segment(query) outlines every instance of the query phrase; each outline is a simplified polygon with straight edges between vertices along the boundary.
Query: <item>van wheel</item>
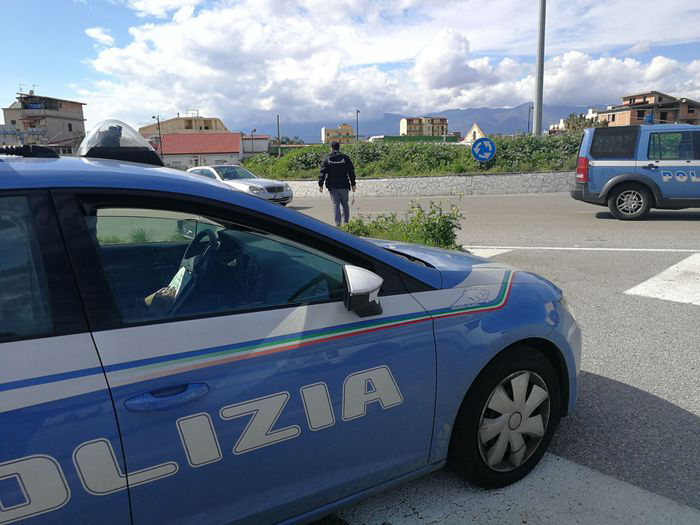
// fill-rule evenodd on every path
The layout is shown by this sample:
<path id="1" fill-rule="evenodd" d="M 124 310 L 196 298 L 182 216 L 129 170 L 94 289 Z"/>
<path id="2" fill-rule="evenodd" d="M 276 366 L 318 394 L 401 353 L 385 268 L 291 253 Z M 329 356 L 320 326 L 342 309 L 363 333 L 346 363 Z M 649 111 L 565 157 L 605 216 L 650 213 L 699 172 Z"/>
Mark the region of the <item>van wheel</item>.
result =
<path id="1" fill-rule="evenodd" d="M 633 220 L 642 218 L 649 212 L 652 202 L 651 192 L 644 186 L 639 184 L 621 184 L 613 189 L 608 198 L 607 204 L 612 214 L 617 218 L 623 220 Z"/>
<path id="2" fill-rule="evenodd" d="M 517 345 L 494 359 L 475 380 L 463 402 L 456 420 L 450 443 L 449 462 L 453 469 L 473 484 L 487 488 L 496 488 L 510 484 L 522 478 L 535 467 L 548 447 L 561 415 L 560 390 L 558 376 L 551 362 L 539 351 L 526 345 Z"/>

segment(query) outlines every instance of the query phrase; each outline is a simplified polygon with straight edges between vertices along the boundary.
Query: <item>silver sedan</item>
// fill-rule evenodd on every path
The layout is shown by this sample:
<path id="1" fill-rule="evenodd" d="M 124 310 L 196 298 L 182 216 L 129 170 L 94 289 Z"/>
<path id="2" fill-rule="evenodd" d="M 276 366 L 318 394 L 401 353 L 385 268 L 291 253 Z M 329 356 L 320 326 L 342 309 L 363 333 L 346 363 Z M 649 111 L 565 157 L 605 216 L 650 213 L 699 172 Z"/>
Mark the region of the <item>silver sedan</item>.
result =
<path id="1" fill-rule="evenodd" d="M 260 178 L 245 168 L 238 165 L 212 165 L 210 166 L 200 166 L 188 169 L 187 172 L 212 178 L 223 182 L 228 185 L 233 189 L 254 195 L 258 197 L 278 203 L 286 206 L 293 198 L 293 193 L 291 188 L 288 184 L 278 181 L 268 179 Z"/>

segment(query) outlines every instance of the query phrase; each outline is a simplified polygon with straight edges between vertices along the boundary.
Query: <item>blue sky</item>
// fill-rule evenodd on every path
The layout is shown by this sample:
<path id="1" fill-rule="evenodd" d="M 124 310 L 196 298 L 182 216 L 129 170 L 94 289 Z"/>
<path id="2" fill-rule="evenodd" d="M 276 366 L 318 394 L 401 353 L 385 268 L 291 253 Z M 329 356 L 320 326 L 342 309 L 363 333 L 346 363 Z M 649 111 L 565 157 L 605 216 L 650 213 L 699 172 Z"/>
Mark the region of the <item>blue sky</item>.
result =
<path id="1" fill-rule="evenodd" d="M 35 83 L 37 93 L 87 102 L 88 125 L 111 115 L 137 125 L 146 122 L 154 112 L 166 117 L 192 108 L 233 121 L 232 127 L 280 113 L 295 121 L 347 117 L 359 106 L 368 119 L 384 112 L 422 112 L 474 106 L 512 106 L 531 99 L 537 15 L 534 2 L 496 0 L 486 3 L 469 0 L 339 0 L 330 11 L 325 0 L 25 0 L 3 2 L 3 19 L 24 21 L 5 24 L 3 36 L 16 53 L 6 56 L 0 81 L 3 107 L 12 101 L 21 81 L 27 90 Z M 630 91 L 656 89 L 700 99 L 700 11 L 685 0 L 664 0 L 665 17 L 675 30 L 659 34 L 654 16 L 628 18 L 630 13 L 650 12 L 659 2 L 647 1 L 550 0 L 548 4 L 545 103 L 578 105 L 612 103 Z"/>

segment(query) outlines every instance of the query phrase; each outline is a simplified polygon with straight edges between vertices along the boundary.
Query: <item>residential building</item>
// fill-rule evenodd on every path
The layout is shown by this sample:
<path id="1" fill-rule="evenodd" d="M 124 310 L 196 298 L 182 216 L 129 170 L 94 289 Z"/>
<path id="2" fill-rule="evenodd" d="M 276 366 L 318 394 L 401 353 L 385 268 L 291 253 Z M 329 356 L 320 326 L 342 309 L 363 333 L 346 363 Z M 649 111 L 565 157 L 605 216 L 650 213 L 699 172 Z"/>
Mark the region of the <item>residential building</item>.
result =
<path id="1" fill-rule="evenodd" d="M 197 111 L 190 111 L 187 116 L 181 117 L 179 112 L 176 117 L 160 121 L 160 135 L 173 134 L 214 133 L 220 133 L 229 131 L 220 119 L 215 117 L 200 117 Z M 157 142 L 159 135 L 158 123 L 154 120 L 151 124 L 139 128 L 139 133 L 143 136 L 150 142 Z"/>
<path id="2" fill-rule="evenodd" d="M 321 142 L 326 144 L 335 141 L 341 144 L 345 144 L 354 142 L 356 137 L 352 126 L 346 123 L 342 123 L 336 128 L 331 128 L 321 127 Z"/>
<path id="3" fill-rule="evenodd" d="M 173 168 L 185 170 L 195 166 L 217 164 L 235 164 L 242 158 L 241 145 L 242 133 L 224 132 L 216 133 L 176 133 L 163 135 L 163 145 L 156 145 L 156 149 L 161 155 L 166 166 Z"/>
<path id="4" fill-rule="evenodd" d="M 16 125 L 11 125 L 0 125 L 0 147 L 7 146 L 15 146 L 20 145 L 19 137 L 21 132 L 16 129 Z"/>
<path id="5" fill-rule="evenodd" d="M 270 135 L 258 134 L 254 134 L 248 135 L 242 134 L 241 153 L 241 157 L 248 157 L 255 154 L 268 153 Z"/>
<path id="6" fill-rule="evenodd" d="M 458 143 L 461 137 L 454 134 L 446 134 L 448 135 L 436 136 L 414 136 L 404 135 L 396 136 L 382 135 L 372 136 L 367 140 L 370 142 L 382 141 L 389 142 L 422 142 L 443 143 L 441 142 L 450 143 Z"/>
<path id="7" fill-rule="evenodd" d="M 477 140 L 477 139 L 482 138 L 486 136 L 485 134 L 478 124 L 478 123 L 474 122 L 467 132 L 463 142 L 468 143 L 466 144 L 471 144 Z"/>
<path id="8" fill-rule="evenodd" d="M 19 143 L 46 145 L 53 148 L 60 154 L 73 154 L 85 136 L 85 120 L 83 114 L 84 103 L 51 97 L 38 95 L 33 90 L 28 93 L 18 93 L 17 100 L 8 107 L 3 109 L 4 122 L 7 129 L 14 129 Z"/>
<path id="9" fill-rule="evenodd" d="M 700 124 L 700 102 L 684 97 L 676 97 L 656 91 L 651 91 L 622 97 L 622 104 L 609 106 L 603 110 L 598 110 L 597 121 L 607 121 L 609 126 L 639 125 L 644 123 L 648 116 L 652 117 L 654 123 L 677 123 Z"/>
<path id="10" fill-rule="evenodd" d="M 442 136 L 447 134 L 448 130 L 448 122 L 447 118 L 441 117 L 408 117 L 401 119 L 399 134 L 409 136 Z"/>

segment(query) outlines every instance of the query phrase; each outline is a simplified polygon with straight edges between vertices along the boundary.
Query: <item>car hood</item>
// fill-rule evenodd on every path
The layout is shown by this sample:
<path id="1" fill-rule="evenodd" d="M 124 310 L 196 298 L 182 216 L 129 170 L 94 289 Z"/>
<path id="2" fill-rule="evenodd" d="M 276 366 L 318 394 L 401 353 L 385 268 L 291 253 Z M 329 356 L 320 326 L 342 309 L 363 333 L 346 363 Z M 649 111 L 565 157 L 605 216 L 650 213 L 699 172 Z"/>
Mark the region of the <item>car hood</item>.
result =
<path id="1" fill-rule="evenodd" d="M 234 186 L 238 185 L 248 187 L 254 185 L 263 187 L 276 186 L 284 186 L 283 182 L 267 179 L 259 178 L 249 179 L 242 179 L 226 180 L 225 182 L 230 185 Z"/>
<path id="2" fill-rule="evenodd" d="M 494 284 L 502 282 L 505 273 L 515 269 L 510 266 L 473 255 L 466 251 L 450 250 L 409 243 L 367 238 L 369 242 L 388 250 L 439 270 L 442 275 L 443 288 L 463 287 L 468 285 L 475 276 L 475 272 L 479 274 L 479 282 L 484 283 L 493 282 Z M 472 279 L 468 279 L 471 275 Z"/>

